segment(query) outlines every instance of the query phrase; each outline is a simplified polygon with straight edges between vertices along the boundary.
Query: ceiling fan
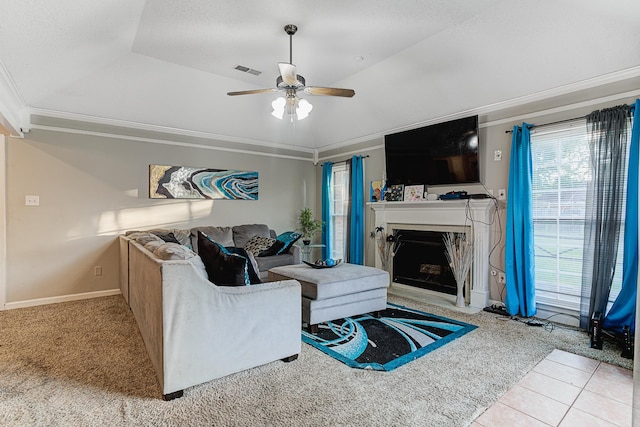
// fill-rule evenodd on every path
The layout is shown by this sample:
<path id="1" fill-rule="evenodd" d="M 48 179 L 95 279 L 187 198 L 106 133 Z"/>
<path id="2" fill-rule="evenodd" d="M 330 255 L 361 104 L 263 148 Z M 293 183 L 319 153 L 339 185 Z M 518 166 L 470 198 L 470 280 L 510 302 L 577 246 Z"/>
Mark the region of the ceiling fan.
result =
<path id="1" fill-rule="evenodd" d="M 284 62 L 277 63 L 281 74 L 276 78 L 276 88 L 271 88 L 229 92 L 226 94 L 231 96 L 280 92 L 284 92 L 285 96 L 273 101 L 272 106 L 274 110 L 271 114 L 282 120 L 285 110 L 293 122 L 295 116 L 299 120 L 306 118 L 313 107 L 309 102 L 299 97 L 297 92 L 301 92 L 313 95 L 352 97 L 355 95 L 355 91 L 351 89 L 334 88 L 328 87 L 306 86 L 306 79 L 301 75 L 297 74 L 296 67 L 292 62 L 292 37 L 297 31 L 297 25 L 289 24 L 284 26 L 284 31 L 289 35 L 290 47 L 290 57 L 288 63 Z"/>

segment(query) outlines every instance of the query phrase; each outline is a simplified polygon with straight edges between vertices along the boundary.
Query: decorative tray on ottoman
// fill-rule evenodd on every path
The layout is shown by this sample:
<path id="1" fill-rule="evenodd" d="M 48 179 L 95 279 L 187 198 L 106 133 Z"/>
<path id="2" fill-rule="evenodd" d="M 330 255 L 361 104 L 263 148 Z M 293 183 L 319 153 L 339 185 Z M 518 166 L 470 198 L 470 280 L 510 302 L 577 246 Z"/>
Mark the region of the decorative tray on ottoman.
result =
<path id="1" fill-rule="evenodd" d="M 331 268 L 336 266 L 340 264 L 342 260 L 340 259 L 332 260 L 334 259 L 329 259 L 327 260 L 318 260 L 314 263 L 306 262 L 308 261 L 302 261 L 306 264 L 314 268 L 318 269 L 327 268 Z"/>

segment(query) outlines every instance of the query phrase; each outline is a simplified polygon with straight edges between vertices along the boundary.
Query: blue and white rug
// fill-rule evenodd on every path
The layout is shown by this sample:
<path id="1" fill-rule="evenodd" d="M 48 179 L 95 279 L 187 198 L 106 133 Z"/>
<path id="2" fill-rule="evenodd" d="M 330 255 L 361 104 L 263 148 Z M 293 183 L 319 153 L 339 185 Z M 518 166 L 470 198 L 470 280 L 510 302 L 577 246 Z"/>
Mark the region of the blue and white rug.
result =
<path id="1" fill-rule="evenodd" d="M 386 309 L 380 313 L 380 317 L 374 317 L 371 313 L 319 324 L 318 333 L 314 335 L 302 330 L 302 340 L 353 368 L 389 371 L 418 358 L 478 328 L 473 325 L 389 303 Z"/>

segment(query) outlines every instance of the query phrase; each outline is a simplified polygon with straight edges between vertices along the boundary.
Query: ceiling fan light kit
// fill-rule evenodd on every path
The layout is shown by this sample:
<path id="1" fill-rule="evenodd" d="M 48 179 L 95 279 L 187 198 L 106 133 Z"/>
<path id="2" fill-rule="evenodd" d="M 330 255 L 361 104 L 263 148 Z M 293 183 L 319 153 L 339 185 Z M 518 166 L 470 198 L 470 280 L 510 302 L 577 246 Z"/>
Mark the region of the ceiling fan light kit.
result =
<path id="1" fill-rule="evenodd" d="M 292 62 L 292 37 L 297 31 L 297 26 L 289 24 L 284 27 L 285 34 L 289 35 L 290 41 L 290 57 L 288 63 L 282 62 L 278 64 L 280 75 L 276 80 L 276 88 L 250 90 L 242 91 L 228 92 L 227 95 L 231 96 L 266 93 L 280 92 L 284 91 L 286 96 L 277 98 L 272 104 L 273 110 L 271 115 L 281 120 L 284 118 L 286 112 L 292 124 L 295 120 L 301 120 L 307 117 L 313 108 L 310 102 L 299 97 L 297 93 L 301 91 L 308 94 L 314 95 L 329 96 L 352 97 L 355 95 L 355 91 L 351 89 L 306 86 L 306 82 L 305 78 L 297 73 L 296 67 Z"/>

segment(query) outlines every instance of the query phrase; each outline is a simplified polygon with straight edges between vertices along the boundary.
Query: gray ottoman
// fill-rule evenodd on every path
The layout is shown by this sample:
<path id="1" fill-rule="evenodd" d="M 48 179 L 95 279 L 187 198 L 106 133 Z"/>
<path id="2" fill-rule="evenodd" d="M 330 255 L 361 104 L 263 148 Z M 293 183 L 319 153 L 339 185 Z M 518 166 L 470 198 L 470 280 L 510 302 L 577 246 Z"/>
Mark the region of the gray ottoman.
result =
<path id="1" fill-rule="evenodd" d="M 384 310 L 387 302 L 387 289 L 389 285 L 389 273 L 376 268 L 352 264 L 341 264 L 333 268 L 317 269 L 303 264 L 276 267 L 269 270 L 268 275 L 269 281 L 276 281 L 290 279 L 294 279 L 300 282 L 302 287 L 302 319 L 313 333 L 317 328 L 317 324 L 345 317 Z"/>

